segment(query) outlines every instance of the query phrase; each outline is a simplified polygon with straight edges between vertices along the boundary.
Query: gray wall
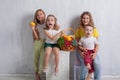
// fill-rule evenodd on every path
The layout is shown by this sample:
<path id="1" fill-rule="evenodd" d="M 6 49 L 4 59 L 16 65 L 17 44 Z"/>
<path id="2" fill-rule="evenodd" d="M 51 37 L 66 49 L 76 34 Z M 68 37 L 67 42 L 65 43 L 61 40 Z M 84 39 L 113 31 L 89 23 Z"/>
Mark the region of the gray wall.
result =
<path id="1" fill-rule="evenodd" d="M 34 13 L 36 9 L 41 8 L 45 11 L 47 15 L 51 13 L 53 14 L 57 17 L 58 21 L 58 22 L 61 26 L 61 28 L 72 26 L 73 27 L 77 27 L 79 23 L 79 16 L 80 16 L 82 12 L 87 10 L 91 12 L 93 16 L 95 23 L 95 24 L 99 31 L 100 35 L 99 39 L 100 45 L 100 49 L 98 54 L 100 54 L 102 67 L 102 74 L 115 75 L 120 75 L 120 66 L 119 62 L 120 58 L 120 47 L 119 43 L 120 39 L 120 35 L 119 31 L 120 27 L 120 7 L 119 5 L 120 1 L 118 0 L 68 0 L 0 0 L 0 74 L 7 74 L 14 73 L 18 74 L 27 73 L 32 73 L 34 72 L 33 67 L 33 47 L 32 32 L 30 28 L 29 27 L 29 23 L 33 18 Z"/>

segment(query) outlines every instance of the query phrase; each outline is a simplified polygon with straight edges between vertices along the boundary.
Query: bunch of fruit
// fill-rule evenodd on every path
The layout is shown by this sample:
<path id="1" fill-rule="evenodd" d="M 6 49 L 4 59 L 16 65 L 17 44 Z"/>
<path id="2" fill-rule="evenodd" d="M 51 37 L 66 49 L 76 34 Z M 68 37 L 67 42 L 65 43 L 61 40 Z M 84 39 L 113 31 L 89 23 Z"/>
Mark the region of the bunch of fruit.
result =
<path id="1" fill-rule="evenodd" d="M 72 35 L 70 35 L 68 36 L 64 34 L 63 36 L 58 39 L 58 41 L 57 41 L 61 49 L 65 51 L 73 51 L 77 45 L 77 41 L 76 41 L 74 36 Z"/>

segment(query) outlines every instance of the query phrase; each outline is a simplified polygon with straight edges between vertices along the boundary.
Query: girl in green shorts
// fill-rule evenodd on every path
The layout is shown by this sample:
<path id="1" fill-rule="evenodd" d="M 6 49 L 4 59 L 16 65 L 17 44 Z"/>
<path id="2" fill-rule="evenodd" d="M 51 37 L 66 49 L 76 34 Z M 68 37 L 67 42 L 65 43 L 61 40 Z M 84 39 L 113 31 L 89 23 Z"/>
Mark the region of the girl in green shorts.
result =
<path id="1" fill-rule="evenodd" d="M 64 32 L 59 30 L 59 26 L 57 24 L 57 20 L 55 16 L 53 15 L 48 15 L 47 19 L 46 20 L 46 27 L 44 31 L 46 36 L 45 47 L 45 59 L 44 68 L 44 72 L 46 72 L 48 68 L 48 63 L 51 52 L 52 54 L 52 51 L 55 57 L 55 74 L 56 76 L 59 71 L 59 51 L 60 51 L 59 47 L 57 43 L 57 40 L 63 33 Z"/>

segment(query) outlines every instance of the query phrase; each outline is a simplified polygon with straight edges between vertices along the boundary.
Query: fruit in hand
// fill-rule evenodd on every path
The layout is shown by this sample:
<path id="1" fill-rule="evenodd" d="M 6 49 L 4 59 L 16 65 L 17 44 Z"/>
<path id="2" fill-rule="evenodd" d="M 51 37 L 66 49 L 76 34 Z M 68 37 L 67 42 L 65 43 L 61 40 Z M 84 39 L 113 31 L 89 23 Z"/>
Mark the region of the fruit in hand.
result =
<path id="1" fill-rule="evenodd" d="M 35 22 L 30 22 L 30 26 L 32 27 L 35 27 Z"/>

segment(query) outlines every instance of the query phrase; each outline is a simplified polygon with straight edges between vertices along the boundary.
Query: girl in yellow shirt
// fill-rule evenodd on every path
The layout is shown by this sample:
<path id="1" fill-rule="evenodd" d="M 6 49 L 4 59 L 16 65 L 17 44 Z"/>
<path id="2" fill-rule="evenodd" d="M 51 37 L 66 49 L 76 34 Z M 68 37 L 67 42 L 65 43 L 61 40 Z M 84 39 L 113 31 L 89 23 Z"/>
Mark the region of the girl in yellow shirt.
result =
<path id="1" fill-rule="evenodd" d="M 84 27 L 89 24 L 93 26 L 95 26 L 92 18 L 91 13 L 87 11 L 83 12 L 80 18 L 80 27 L 78 27 L 75 31 L 75 36 L 77 40 L 78 42 L 79 40 L 79 39 L 85 35 L 84 32 Z M 95 72 L 94 73 L 94 80 L 100 80 L 101 74 L 100 62 L 99 57 L 97 53 L 98 49 L 98 47 L 95 47 L 95 53 L 92 55 L 91 56 L 94 61 L 93 63 Z M 81 63 L 80 70 L 80 80 L 87 80 L 85 79 L 87 72 L 87 70 L 84 64 L 84 59 L 83 58 L 85 54 L 83 53 L 85 52 L 80 52 L 80 49 L 78 48 L 76 53 L 77 55 L 78 60 L 80 60 L 80 65 Z M 98 37 L 99 35 L 97 30 L 96 27 L 94 27 L 93 33 L 93 37 L 96 37 L 98 40 Z"/>

